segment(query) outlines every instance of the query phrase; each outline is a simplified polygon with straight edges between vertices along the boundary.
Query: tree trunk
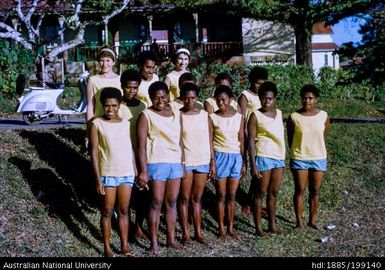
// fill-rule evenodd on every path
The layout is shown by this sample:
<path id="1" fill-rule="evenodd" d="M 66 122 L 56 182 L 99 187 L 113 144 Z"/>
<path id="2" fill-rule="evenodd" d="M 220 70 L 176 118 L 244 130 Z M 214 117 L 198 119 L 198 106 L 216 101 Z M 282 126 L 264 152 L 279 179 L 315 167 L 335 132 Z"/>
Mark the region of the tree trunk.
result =
<path id="1" fill-rule="evenodd" d="M 311 29 L 310 31 L 306 29 L 305 25 L 300 23 L 294 26 L 296 41 L 296 62 L 297 64 L 312 67 L 312 55 L 311 36 Z"/>

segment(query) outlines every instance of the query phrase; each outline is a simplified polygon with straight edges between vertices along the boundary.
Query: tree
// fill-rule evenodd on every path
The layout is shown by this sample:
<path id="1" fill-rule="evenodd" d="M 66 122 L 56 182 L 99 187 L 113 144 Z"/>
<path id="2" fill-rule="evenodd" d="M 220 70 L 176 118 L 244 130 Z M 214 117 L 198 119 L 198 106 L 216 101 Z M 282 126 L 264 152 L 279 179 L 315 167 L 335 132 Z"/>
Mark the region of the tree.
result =
<path id="1" fill-rule="evenodd" d="M 377 7 L 383 0 L 347 0 L 343 1 L 337 0 L 245 0 L 241 1 L 235 0 L 200 0 L 196 1 L 184 0 L 163 0 L 163 2 L 170 3 L 183 8 L 200 11 L 207 9 L 211 7 L 215 7 L 222 12 L 226 12 L 236 13 L 243 17 L 248 17 L 263 20 L 278 22 L 288 24 L 293 27 L 296 39 L 296 58 L 297 64 L 311 66 L 311 42 L 312 28 L 315 23 L 324 21 L 331 26 L 342 19 Z"/>
<path id="2" fill-rule="evenodd" d="M 25 48 L 32 51 L 37 55 L 39 47 L 45 43 L 41 38 L 41 25 L 47 13 L 57 18 L 59 26 L 59 37 L 66 31 L 71 31 L 76 34 L 74 38 L 57 45 L 45 55 L 41 56 L 50 61 L 55 60 L 59 54 L 84 43 L 85 26 L 92 24 L 107 24 L 110 19 L 121 12 L 133 0 L 115 1 L 79 0 L 66 0 L 62 1 L 44 0 L 38 0 L 28 1 L 16 0 L 13 6 L 9 6 L 7 10 L 1 10 L 0 17 L 0 38 L 10 39 L 20 44 Z M 84 14 L 88 14 L 92 13 L 93 20 L 86 20 Z M 17 24 L 21 24 L 20 28 Z"/>

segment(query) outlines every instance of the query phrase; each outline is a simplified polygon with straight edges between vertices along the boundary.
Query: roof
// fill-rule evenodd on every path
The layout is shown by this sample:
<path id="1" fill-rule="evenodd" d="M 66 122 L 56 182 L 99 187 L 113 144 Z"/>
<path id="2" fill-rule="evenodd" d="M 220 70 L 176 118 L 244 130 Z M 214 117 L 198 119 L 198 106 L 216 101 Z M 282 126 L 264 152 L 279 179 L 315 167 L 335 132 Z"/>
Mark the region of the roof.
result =
<path id="1" fill-rule="evenodd" d="M 334 32 L 331 26 L 325 25 L 325 22 L 320 22 L 315 24 L 314 24 L 312 29 L 312 33 L 316 35 L 317 34 L 334 34 Z"/>
<path id="2" fill-rule="evenodd" d="M 312 43 L 312 49 L 315 50 L 333 50 L 339 48 L 337 44 L 333 42 L 330 42 L 326 43 Z"/>

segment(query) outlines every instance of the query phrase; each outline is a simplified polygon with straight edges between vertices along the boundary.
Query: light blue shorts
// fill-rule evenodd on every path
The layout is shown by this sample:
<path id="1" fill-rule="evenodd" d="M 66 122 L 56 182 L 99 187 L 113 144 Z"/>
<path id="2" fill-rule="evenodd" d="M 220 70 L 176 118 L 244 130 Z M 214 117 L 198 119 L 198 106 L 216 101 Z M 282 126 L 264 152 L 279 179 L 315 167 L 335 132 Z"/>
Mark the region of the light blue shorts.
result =
<path id="1" fill-rule="evenodd" d="M 127 184 L 131 187 L 133 187 L 135 178 L 134 176 L 124 176 L 120 177 L 112 176 L 100 176 L 100 179 L 105 187 L 117 187 L 123 184 Z"/>
<path id="2" fill-rule="evenodd" d="M 297 160 L 291 159 L 290 162 L 290 168 L 296 170 L 310 170 L 321 171 L 326 172 L 327 166 L 327 161 L 326 159 L 316 160 Z"/>
<path id="3" fill-rule="evenodd" d="M 186 169 L 187 173 L 207 173 L 207 175 L 210 171 L 210 165 L 208 164 L 204 164 L 206 165 L 190 166 L 186 166 Z"/>
<path id="4" fill-rule="evenodd" d="M 243 160 L 241 154 L 239 153 L 233 153 L 215 152 L 216 170 L 216 179 L 219 180 L 225 178 L 230 178 L 239 179 L 241 175 L 241 172 Z"/>
<path id="5" fill-rule="evenodd" d="M 165 181 L 169 180 L 178 179 L 182 177 L 184 173 L 183 168 L 181 163 L 154 163 L 150 164 L 147 164 L 148 174 L 149 180 L 152 181 L 156 180 L 157 181 Z"/>
<path id="6" fill-rule="evenodd" d="M 263 172 L 263 171 L 272 170 L 278 168 L 283 168 L 285 167 L 285 163 L 284 160 L 280 160 L 267 157 L 263 157 L 257 156 L 256 159 L 256 166 L 258 170 L 258 171 Z"/>

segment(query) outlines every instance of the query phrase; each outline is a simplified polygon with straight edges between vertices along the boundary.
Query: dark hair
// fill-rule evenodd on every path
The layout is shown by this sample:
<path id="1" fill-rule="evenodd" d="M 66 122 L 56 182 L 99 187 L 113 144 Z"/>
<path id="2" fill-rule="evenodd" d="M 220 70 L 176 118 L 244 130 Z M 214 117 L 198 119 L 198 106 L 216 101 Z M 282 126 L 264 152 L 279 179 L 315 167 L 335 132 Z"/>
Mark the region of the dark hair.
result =
<path id="1" fill-rule="evenodd" d="M 258 91 L 258 94 L 260 98 L 262 95 L 263 94 L 270 91 L 273 92 L 275 98 L 277 96 L 278 92 L 276 84 L 272 82 L 268 81 L 265 81 L 260 87 Z"/>
<path id="2" fill-rule="evenodd" d="M 141 52 L 138 58 L 138 65 L 140 69 L 144 64 L 145 64 L 146 60 L 150 60 L 154 62 L 155 62 L 156 65 L 158 60 L 156 55 L 151 51 L 144 51 L 142 52 Z"/>
<path id="3" fill-rule="evenodd" d="M 150 97 L 150 99 L 154 97 L 156 92 L 156 91 L 160 90 L 164 90 L 167 94 L 169 94 L 169 90 L 167 84 L 162 81 L 157 81 L 153 83 L 149 86 L 148 92 Z"/>
<path id="4" fill-rule="evenodd" d="M 138 85 L 141 81 L 141 78 L 139 72 L 136 70 L 132 69 L 128 69 L 121 74 L 120 78 L 120 82 L 122 86 L 122 87 L 126 85 L 128 81 L 134 81 L 138 82 Z"/>
<path id="5" fill-rule="evenodd" d="M 229 86 L 225 85 L 220 85 L 218 86 L 217 86 L 214 92 L 214 96 L 215 98 L 219 96 L 220 94 L 224 93 L 228 95 L 230 99 L 231 98 L 233 97 L 233 92 L 231 88 Z"/>
<path id="6" fill-rule="evenodd" d="M 193 83 L 189 82 L 188 82 L 184 84 L 183 84 L 180 90 L 181 90 L 180 92 L 180 96 L 183 97 L 185 96 L 188 91 L 194 91 L 198 97 L 199 93 L 199 89 L 197 85 Z"/>
<path id="7" fill-rule="evenodd" d="M 101 89 L 100 101 L 104 106 L 105 101 L 108 99 L 113 98 L 118 100 L 120 104 L 122 101 L 122 95 L 120 90 L 114 87 L 106 87 Z"/>
<path id="8" fill-rule="evenodd" d="M 232 79 L 230 75 L 227 73 L 223 72 L 218 74 L 217 75 L 215 79 L 215 85 L 218 85 L 221 80 L 227 80 L 231 83 L 229 84 L 232 84 Z"/>
<path id="9" fill-rule="evenodd" d="M 196 84 L 197 80 L 193 74 L 189 72 L 187 72 L 183 73 L 179 78 L 178 83 L 179 88 L 181 88 L 185 82 L 194 82 L 192 83 Z"/>
<path id="10" fill-rule="evenodd" d="M 259 80 L 267 80 L 268 78 L 268 72 L 264 67 L 256 66 L 250 72 L 248 78 L 250 83 L 253 83 L 258 81 Z"/>
<path id="11" fill-rule="evenodd" d="M 308 85 L 304 85 L 301 89 L 300 92 L 300 96 L 302 97 L 307 93 L 309 92 L 314 94 L 314 96 L 318 98 L 320 95 L 320 93 L 317 87 L 311 84 L 306 84 Z"/>
<path id="12" fill-rule="evenodd" d="M 112 48 L 110 46 L 106 45 L 102 47 L 98 52 L 98 53 L 97 59 L 99 62 L 102 57 L 107 57 L 111 58 L 115 63 L 116 59 L 116 54 Z"/>

